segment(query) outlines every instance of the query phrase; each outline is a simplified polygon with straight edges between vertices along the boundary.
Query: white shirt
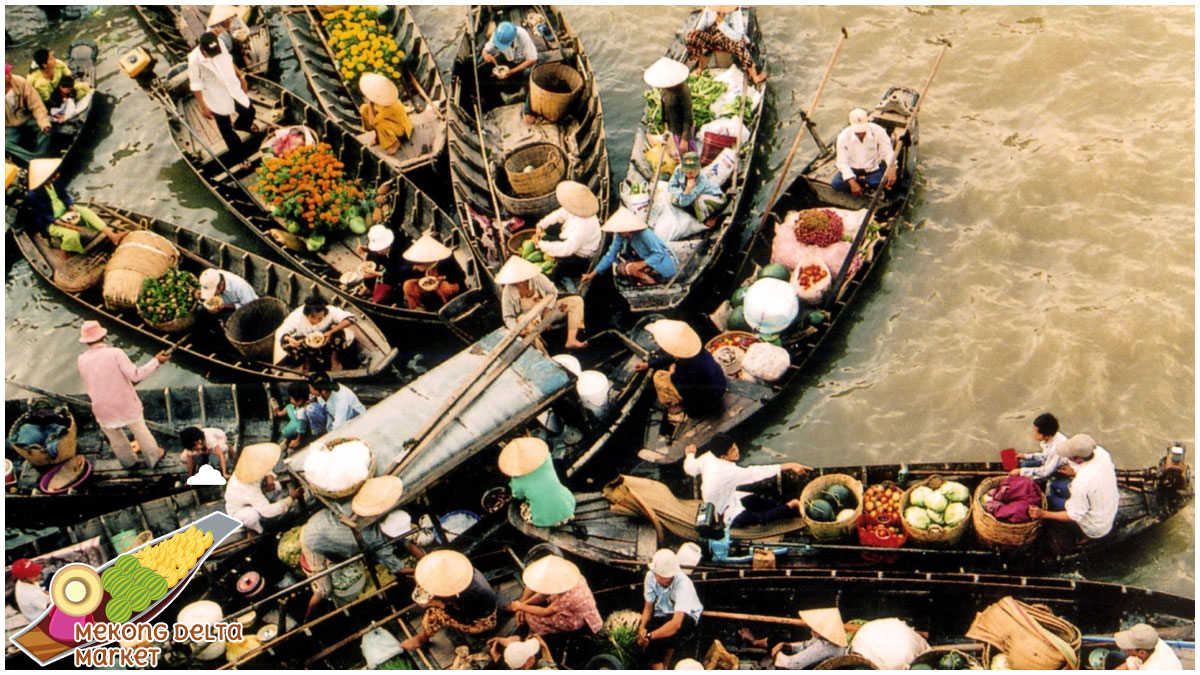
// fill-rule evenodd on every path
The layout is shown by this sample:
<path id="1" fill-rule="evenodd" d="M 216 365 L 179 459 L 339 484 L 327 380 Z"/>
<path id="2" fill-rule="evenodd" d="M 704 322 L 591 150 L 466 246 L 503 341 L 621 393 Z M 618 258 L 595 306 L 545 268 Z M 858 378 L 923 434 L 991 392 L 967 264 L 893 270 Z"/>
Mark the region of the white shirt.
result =
<path id="1" fill-rule="evenodd" d="M 35 621 L 46 609 L 50 603 L 49 593 L 39 585 L 22 580 L 16 580 L 14 588 L 14 596 L 20 613 L 30 622 Z"/>
<path id="2" fill-rule="evenodd" d="M 346 319 L 354 319 L 354 315 L 347 311 L 331 305 L 327 305 L 324 319 L 316 324 L 311 323 L 303 313 L 303 306 L 297 308 L 290 313 L 276 330 L 275 341 L 274 362 L 278 363 L 286 355 L 283 350 L 282 337 L 286 335 L 301 339 L 312 333 L 322 332 Z M 354 332 L 346 330 L 346 345 L 352 344 L 354 339 Z"/>
<path id="3" fill-rule="evenodd" d="M 1143 662 L 1137 657 L 1129 657 L 1126 662 L 1127 668 L 1131 670 L 1167 670 L 1178 671 L 1183 669 L 1181 662 L 1172 649 L 1163 640 L 1159 639 L 1152 654 Z"/>
<path id="4" fill-rule="evenodd" d="M 738 487 L 781 475 L 781 465 L 740 466 L 707 452 L 697 458 L 695 454 L 689 454 L 685 457 L 683 468 L 687 475 L 701 477 L 701 496 L 704 501 L 712 503 L 718 512 L 721 513 L 727 526 L 746 509 L 741 505 L 741 499 L 750 493 L 736 490 Z"/>
<path id="5" fill-rule="evenodd" d="M 603 235 L 598 217 L 580 218 L 561 207 L 546 216 L 537 223 L 537 231 L 542 231 L 550 224 L 562 223 L 560 241 L 553 242 L 542 239 L 538 243 L 538 248 L 547 254 L 557 258 L 561 258 L 574 255 L 583 258 L 590 258 L 598 252 L 601 246 Z"/>
<path id="6" fill-rule="evenodd" d="M 1068 463 L 1068 459 L 1062 454 L 1067 448 L 1068 438 L 1060 431 L 1048 441 L 1038 441 L 1043 452 L 1030 455 L 1029 459 L 1038 460 L 1042 462 L 1041 466 L 1021 468 L 1019 474 L 1035 480 L 1043 480 L 1053 475 L 1060 466 Z"/>
<path id="7" fill-rule="evenodd" d="M 239 276 L 222 270 L 220 274 L 225 283 L 225 289 L 219 296 L 224 304 L 232 305 L 236 310 L 259 297 L 251 285 L 244 279 Z"/>
<path id="8" fill-rule="evenodd" d="M 242 482 L 235 477 L 229 477 L 225 492 L 225 512 L 241 521 L 246 528 L 256 532 L 262 532 L 261 519 L 275 517 L 283 514 L 289 509 L 293 501 L 289 495 L 274 503 L 269 501 L 262 491 L 260 483 L 250 484 Z"/>
<path id="9" fill-rule="evenodd" d="M 536 46 L 528 31 L 522 27 L 516 27 L 517 37 L 507 49 L 502 50 L 497 47 L 494 41 L 494 34 L 483 49 L 492 54 L 501 53 L 513 65 L 518 65 L 530 59 L 536 59 L 538 54 Z"/>
<path id="10" fill-rule="evenodd" d="M 226 116 L 235 113 L 234 101 L 246 108 L 250 106 L 250 100 L 242 88 L 234 66 L 232 58 L 224 46 L 218 42 L 221 48 L 221 53 L 212 58 L 202 55 L 199 45 L 188 54 L 188 74 L 190 90 L 201 93 L 205 104 L 212 113 Z"/>
<path id="11" fill-rule="evenodd" d="M 854 175 L 854 169 L 874 171 L 882 161 L 890 166 L 894 159 L 894 151 L 888 134 L 881 126 L 868 122 L 868 129 L 861 142 L 851 127 L 847 127 L 838 135 L 836 143 L 837 152 L 836 163 L 843 179 L 847 180 Z"/>
<path id="12" fill-rule="evenodd" d="M 1073 464 L 1076 474 L 1070 484 L 1071 495 L 1065 505 L 1065 510 L 1069 518 L 1079 524 L 1085 535 L 1093 539 L 1103 537 L 1111 531 L 1119 506 L 1119 492 L 1115 468 L 1110 455 L 1104 448 L 1096 447 L 1093 457 L 1083 464 Z"/>
<path id="13" fill-rule="evenodd" d="M 744 15 L 740 9 L 726 14 L 724 20 L 716 26 L 720 32 L 734 42 L 740 42 L 746 39 L 746 29 Z M 696 30 L 704 31 L 716 22 L 717 12 L 710 7 L 705 7 L 696 23 Z"/>

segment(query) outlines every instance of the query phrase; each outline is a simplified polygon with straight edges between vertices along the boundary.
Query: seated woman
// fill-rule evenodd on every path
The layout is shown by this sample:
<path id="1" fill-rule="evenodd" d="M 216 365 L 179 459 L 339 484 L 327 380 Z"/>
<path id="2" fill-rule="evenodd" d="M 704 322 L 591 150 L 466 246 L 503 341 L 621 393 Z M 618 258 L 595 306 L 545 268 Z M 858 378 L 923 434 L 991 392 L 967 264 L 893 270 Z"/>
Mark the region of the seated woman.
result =
<path id="1" fill-rule="evenodd" d="M 404 282 L 422 275 L 413 264 L 403 257 L 403 252 L 411 246 L 411 240 L 401 232 L 398 243 L 396 233 L 384 225 L 374 225 L 368 232 L 368 241 L 365 246 L 361 245 L 357 248 L 358 253 L 365 256 L 366 261 L 374 264 L 374 269 L 364 273 L 364 277 L 370 284 L 373 302 L 380 304 L 395 304 Z"/>
<path id="2" fill-rule="evenodd" d="M 601 274 L 605 274 L 615 268 L 617 274 L 637 285 L 653 285 L 672 278 L 676 274 L 677 266 L 673 254 L 660 238 L 651 231 L 643 220 L 624 207 L 620 207 L 608 220 L 601 229 L 618 235 L 593 271 L 582 276 L 580 282 L 588 282 Z"/>
<path id="3" fill-rule="evenodd" d="M 682 163 L 675 169 L 668 186 L 672 206 L 686 210 L 707 227 L 711 226 L 710 220 L 724 207 L 724 195 L 720 187 L 715 184 L 702 171 L 699 153 L 689 152 L 683 155 Z"/>
<path id="4" fill-rule="evenodd" d="M 365 131 L 375 131 L 376 135 L 375 142 L 388 154 L 394 154 L 399 148 L 402 140 L 412 137 L 413 127 L 403 103 L 399 99 L 398 88 L 389 78 L 377 73 L 367 73 L 362 76 L 359 83 L 360 89 L 367 101 L 359 108 Z"/>
<path id="5" fill-rule="evenodd" d="M 708 350 L 704 349 L 700 338 L 686 322 L 674 320 L 659 320 L 646 326 L 666 354 L 637 363 L 636 370 L 655 368 L 653 379 L 659 403 L 665 407 L 672 421 L 681 422 L 686 418 L 711 418 L 719 415 L 724 411 L 727 382 L 724 371 Z"/>
<path id="6" fill-rule="evenodd" d="M 417 563 L 414 574 L 417 586 L 432 596 L 422 620 L 420 632 L 402 642 L 400 647 L 410 650 L 422 647 L 445 626 L 472 635 L 479 635 L 496 630 L 497 594 L 480 571 L 475 569 L 466 555 L 452 550 L 437 550 L 426 555 Z"/>
<path id="7" fill-rule="evenodd" d="M 40 48 L 34 52 L 34 63 L 27 81 L 36 90 L 43 102 L 48 102 L 53 91 L 58 85 L 62 77 L 73 75 L 66 63 L 56 59 L 53 51 L 45 48 Z"/>
<path id="8" fill-rule="evenodd" d="M 56 123 L 61 124 L 69 121 L 86 109 L 90 102 L 89 94 L 91 90 L 87 83 L 76 83 L 73 77 L 69 75 L 64 75 L 52 93 L 47 103 L 51 119 Z"/>
<path id="9" fill-rule="evenodd" d="M 414 269 L 422 275 L 418 278 L 411 278 L 404 282 L 402 287 L 408 307 L 412 309 L 424 308 L 429 311 L 437 311 L 462 291 L 465 287 L 466 275 L 453 257 L 453 250 L 443 245 L 430 235 L 425 234 L 403 253 L 403 258 L 414 264 Z"/>
<path id="10" fill-rule="evenodd" d="M 274 364 L 290 365 L 309 370 L 340 370 L 350 366 L 354 355 L 354 333 L 348 329 L 355 321 L 354 315 L 340 308 L 329 305 L 318 292 L 307 298 L 302 306 L 291 312 L 275 332 Z"/>
<path id="11" fill-rule="evenodd" d="M 93 236 L 97 232 L 104 234 L 115 247 L 126 234 L 115 232 L 88 207 L 75 204 L 65 189 L 57 172 L 61 159 L 40 158 L 31 160 L 28 173 L 29 187 L 25 204 L 28 213 L 39 233 L 58 241 L 62 250 L 71 253 L 81 254 L 85 252 L 83 235 Z"/>
<path id="12" fill-rule="evenodd" d="M 537 248 L 557 261 L 554 273 L 556 278 L 569 277 L 578 277 L 585 273 L 604 240 L 597 215 L 599 211 L 599 201 L 585 185 L 572 181 L 562 181 L 556 187 L 556 197 L 561 207 L 542 218 L 535 227 L 540 237 L 536 244 Z M 553 226 L 560 224 L 556 236 L 551 236 Z"/>
<path id="13" fill-rule="evenodd" d="M 587 581 L 574 564 L 560 557 L 549 555 L 528 565 L 521 575 L 525 588 L 520 600 L 509 603 L 504 609 L 513 612 L 518 623 L 528 626 L 530 632 L 538 636 L 579 631 L 586 627 L 593 634 L 598 634 L 603 626 L 603 621 Z"/>
<path id="14" fill-rule="evenodd" d="M 773 658 L 775 669 L 807 669 L 827 659 L 846 654 L 848 642 L 846 630 L 839 609 L 829 608 L 803 610 L 799 612 L 800 619 L 811 629 L 811 639 L 803 641 L 780 641 L 770 648 L 770 653 Z M 765 649 L 770 645 L 766 637 L 756 638 L 747 626 L 738 631 L 739 636 L 753 646 Z"/>
<path id="15" fill-rule="evenodd" d="M 503 286 L 501 293 L 502 317 L 505 324 L 509 329 L 515 328 L 537 304 L 547 297 L 557 298 L 557 290 L 553 282 L 541 272 L 538 266 L 517 256 L 512 256 L 496 275 L 496 283 Z M 587 342 L 578 340 L 579 332 L 583 329 L 584 317 L 584 299 L 576 294 L 551 302 L 544 312 L 556 308 L 566 314 L 567 334 L 565 345 L 566 349 L 579 349 L 587 346 Z M 527 333 L 536 326 L 530 324 L 522 333 Z"/>
<path id="16" fill-rule="evenodd" d="M 737 6 L 706 6 L 696 24 L 696 29 L 688 32 L 685 39 L 685 45 L 689 55 L 697 60 L 698 68 L 706 68 L 707 56 L 711 51 L 724 51 L 730 53 L 738 61 L 740 69 L 747 74 L 752 84 L 759 85 L 766 79 L 766 74 L 758 71 L 753 58 L 748 49 L 745 20 Z"/>
<path id="17" fill-rule="evenodd" d="M 520 509 L 522 516 L 527 522 L 539 527 L 553 527 L 567 523 L 574 515 L 575 499 L 571 491 L 561 484 L 552 462 L 548 446 L 543 440 L 532 437 L 515 438 L 507 444 L 499 455 L 498 462 L 501 472 L 510 477 L 509 485 L 514 500 L 525 500 Z"/>

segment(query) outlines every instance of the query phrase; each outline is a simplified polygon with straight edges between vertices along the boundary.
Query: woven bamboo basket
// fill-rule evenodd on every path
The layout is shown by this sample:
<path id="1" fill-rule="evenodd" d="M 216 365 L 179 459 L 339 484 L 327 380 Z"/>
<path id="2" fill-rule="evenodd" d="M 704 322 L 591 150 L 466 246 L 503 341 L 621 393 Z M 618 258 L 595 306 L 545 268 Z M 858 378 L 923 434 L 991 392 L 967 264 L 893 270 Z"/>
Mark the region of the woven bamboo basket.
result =
<path id="1" fill-rule="evenodd" d="M 532 143 L 513 150 L 504 160 L 503 164 L 509 184 L 515 196 L 519 198 L 541 197 L 548 194 L 553 195 L 556 187 L 566 175 L 566 160 L 561 149 L 550 143 Z"/>
<path id="2" fill-rule="evenodd" d="M 148 278 L 157 278 L 177 265 L 178 253 L 174 245 L 164 237 L 148 231 L 132 231 L 126 235 L 108 261 L 104 271 L 103 294 L 105 304 L 109 309 L 122 310 L 133 308 L 141 291 L 144 280 Z"/>
<path id="3" fill-rule="evenodd" d="M 826 474 L 815 478 L 805 486 L 800 497 L 802 516 L 814 538 L 823 541 L 839 540 L 848 538 L 856 532 L 856 523 L 863 510 L 863 487 L 860 481 L 846 474 Z M 849 488 L 856 498 L 856 504 L 853 517 L 831 522 L 821 522 L 811 519 L 807 512 L 808 506 L 820 491 L 834 484 L 841 484 Z"/>
<path id="4" fill-rule="evenodd" d="M 566 115 L 584 83 L 584 79 L 578 71 L 564 63 L 548 63 L 535 66 L 530 74 L 530 105 L 533 112 L 552 122 L 557 122 Z"/>
<path id="5" fill-rule="evenodd" d="M 63 463 L 75 457 L 76 453 L 78 427 L 73 415 L 63 407 L 57 410 L 69 420 L 68 430 L 58 442 L 57 451 L 57 457 L 52 459 L 41 445 L 33 444 L 22 446 L 10 443 L 12 448 L 35 467 L 49 467 Z M 18 428 L 28 420 L 30 413 L 25 413 L 16 420 L 10 429 L 10 433 Z"/>
<path id="6" fill-rule="evenodd" d="M 999 653 L 1007 653 L 1012 670 L 1040 670 L 1071 669 L 1071 665 L 1062 653 L 1043 638 L 1033 634 L 1024 624 L 1016 622 L 1007 611 L 1000 610 L 997 603 L 978 614 L 966 636 L 985 642 L 982 658 L 983 663 L 990 664 L 993 657 Z M 1077 626 L 1056 616 L 1045 605 L 1029 605 L 1019 601 L 1014 601 L 1034 620 L 1065 643 L 1074 653 L 1076 666 L 1079 662 L 1082 636 Z M 986 639 L 977 635 L 977 628 L 996 636 L 1003 636 L 1006 647 L 1002 648 L 992 642 L 1002 642 L 993 638 Z"/>
<path id="7" fill-rule="evenodd" d="M 1000 484 L 1006 476 L 996 476 L 983 479 L 972 495 L 972 507 L 971 516 L 977 539 L 982 545 L 995 550 L 1012 551 L 1024 549 L 1036 540 L 1041 524 L 1040 519 L 1033 519 L 1025 523 L 1005 523 L 998 520 L 982 506 L 982 497 Z M 1047 499 L 1043 491 L 1040 508 L 1045 509 L 1047 505 Z"/>
<path id="8" fill-rule="evenodd" d="M 514 233 L 508 238 L 507 247 L 510 254 L 520 256 L 522 252 L 522 247 L 525 241 L 532 239 L 536 232 L 536 228 L 525 228 Z"/>
<path id="9" fill-rule="evenodd" d="M 508 194 L 502 189 L 497 189 L 497 197 L 502 207 L 509 215 L 537 217 L 557 209 L 559 205 L 555 193 L 551 192 L 537 197 L 523 198 L 514 197 Z"/>
<path id="10" fill-rule="evenodd" d="M 351 486 L 339 491 L 331 491 L 323 489 L 309 481 L 310 487 L 318 494 L 327 498 L 334 499 L 343 499 L 354 495 L 366 481 L 366 477 L 363 480 Z M 350 437 L 337 437 L 324 442 L 325 448 L 330 449 L 347 442 L 362 442 L 361 439 Z M 369 477 L 374 475 L 376 466 L 374 454 L 372 451 L 367 476 Z"/>
<path id="11" fill-rule="evenodd" d="M 79 293 L 92 288 L 101 282 L 110 253 L 101 252 L 88 255 L 80 255 L 72 256 L 54 270 L 53 284 L 62 291 L 69 293 Z"/>
<path id="12" fill-rule="evenodd" d="M 142 314 L 140 306 L 136 307 L 139 316 L 146 325 L 153 329 L 169 333 L 175 333 L 182 332 L 189 329 L 195 324 L 196 318 L 196 312 L 199 305 L 199 300 L 194 300 L 189 312 L 182 317 L 163 322 L 154 322 L 149 320 Z M 192 273 L 184 271 L 182 273 L 192 280 L 196 288 L 199 289 L 199 282 Z"/>
<path id="13" fill-rule="evenodd" d="M 225 325 L 225 335 L 230 344 L 244 356 L 255 359 L 269 360 L 273 352 L 275 333 L 288 314 L 288 307 L 281 299 L 270 297 L 261 297 L 242 306 L 231 314 Z"/>
<path id="14" fill-rule="evenodd" d="M 904 531 L 910 541 L 922 547 L 937 548 L 949 548 L 955 546 L 962 538 L 969 528 L 971 518 L 967 517 L 954 526 L 948 527 L 937 525 L 932 525 L 927 529 L 921 530 L 911 526 L 903 516 L 910 505 L 911 495 L 914 489 L 923 485 L 935 490 L 945 481 L 939 476 L 934 475 L 909 487 L 904 493 L 900 503 L 901 522 Z M 968 507 L 972 506 L 969 499 Z"/>
<path id="15" fill-rule="evenodd" d="M 933 666 L 934 669 L 938 669 L 939 661 L 948 654 L 952 653 L 956 653 L 964 659 L 967 667 L 963 670 L 986 670 L 985 666 L 976 658 L 965 652 L 951 647 L 933 647 L 918 656 L 909 664 L 910 668 L 914 665 L 923 664 Z"/>
<path id="16" fill-rule="evenodd" d="M 827 659 L 814 666 L 812 670 L 879 670 L 876 666 L 866 658 L 856 654 L 845 654 L 847 655 L 838 656 Z"/>

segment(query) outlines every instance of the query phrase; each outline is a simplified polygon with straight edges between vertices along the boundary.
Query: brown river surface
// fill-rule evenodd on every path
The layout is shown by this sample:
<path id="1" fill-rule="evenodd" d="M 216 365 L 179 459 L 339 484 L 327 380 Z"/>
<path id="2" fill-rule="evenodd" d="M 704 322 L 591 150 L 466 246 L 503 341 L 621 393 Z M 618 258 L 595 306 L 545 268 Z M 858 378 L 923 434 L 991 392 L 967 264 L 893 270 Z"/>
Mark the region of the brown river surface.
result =
<path id="1" fill-rule="evenodd" d="M 1031 450 L 1030 423 L 1041 410 L 1054 411 L 1067 433 L 1091 433 L 1126 468 L 1155 464 L 1172 441 L 1183 441 L 1192 453 L 1195 436 L 1195 14 L 1190 7 L 779 7 L 760 8 L 773 92 L 762 132 L 755 214 L 764 206 L 842 25 L 851 33 L 814 117 L 830 141 L 851 107 L 872 105 L 889 85 L 922 86 L 936 55 L 938 36 L 953 42 L 921 112 L 920 180 L 904 226 L 879 274 L 815 365 L 784 402 L 742 434 L 770 451 L 751 451 L 752 461 L 768 461 L 777 454 L 813 465 L 992 459 L 1001 447 Z M 87 34 L 101 43 L 100 87 L 115 98 L 110 115 L 96 126 L 71 187 L 75 197 L 92 196 L 224 237 L 255 252 L 270 253 L 215 202 L 175 152 L 159 110 L 117 67 L 118 56 L 147 39 L 131 8 L 116 6 L 46 28 L 36 7 L 6 7 L 9 62 L 27 63 L 39 33 L 61 52 L 76 35 Z M 688 8 L 571 6 L 564 12 L 583 39 L 599 78 L 614 175 L 623 176 L 642 102 L 641 70 L 660 55 Z M 66 393 L 82 390 L 74 364 L 81 314 L 19 259 L 6 266 L 6 375 Z M 1078 570 L 1089 578 L 1128 582 L 1194 597 L 1195 517 L 1191 506 L 1143 542 Z M 415 7 L 420 26 L 446 73 L 465 17 L 461 6 Z M 211 375 L 200 365 L 177 358 L 142 386 L 203 384 Z M 275 49 L 287 87 L 305 89 L 282 27 L 275 25 Z M 401 355 L 403 373 L 420 372 L 447 354 Z M 156 348 L 117 330 L 114 342 L 145 360 Z M 792 173 L 815 151 L 811 138 L 803 143 Z"/>

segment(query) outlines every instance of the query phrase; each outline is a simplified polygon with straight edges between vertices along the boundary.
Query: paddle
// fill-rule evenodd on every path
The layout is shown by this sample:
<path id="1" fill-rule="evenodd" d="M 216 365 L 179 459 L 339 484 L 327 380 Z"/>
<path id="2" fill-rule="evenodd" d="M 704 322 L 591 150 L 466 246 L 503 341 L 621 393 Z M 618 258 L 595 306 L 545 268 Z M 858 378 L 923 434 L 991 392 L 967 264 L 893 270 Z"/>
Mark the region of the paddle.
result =
<path id="1" fill-rule="evenodd" d="M 479 65 L 470 8 L 468 11 L 468 37 L 472 56 L 475 96 L 474 110 L 475 114 L 475 126 L 480 145 L 480 152 L 484 167 L 495 218 L 493 224 L 496 238 L 498 263 L 504 262 L 504 254 L 507 244 L 507 237 L 501 225 L 501 212 L 496 194 L 496 188 L 491 169 L 491 164 L 482 130 L 482 113 L 480 104 L 481 98 L 479 83 Z"/>
<path id="2" fill-rule="evenodd" d="M 848 37 L 847 29 L 843 27 L 839 38 L 812 100 L 807 110 L 801 112 L 801 117 L 817 144 L 822 154 L 829 151 L 816 133 L 811 117 L 822 95 L 844 42 Z M 765 226 L 771 212 L 770 207 L 776 200 L 801 142 L 804 137 L 803 133 L 798 133 L 783 166 L 780 171 L 778 179 L 769 199 L 758 229 Z"/>
<path id="3" fill-rule="evenodd" d="M 87 399 L 75 396 L 55 392 L 21 382 L 10 376 L 5 379 L 7 384 L 56 400 L 89 410 L 91 409 L 91 402 Z M 156 432 L 173 436 L 177 436 L 177 431 L 162 423 L 146 420 L 145 423 L 148 429 Z"/>
<path id="4" fill-rule="evenodd" d="M 882 183 L 875 189 L 873 197 L 852 244 L 849 252 L 842 264 L 836 277 L 831 285 L 829 297 L 825 304 L 826 312 L 831 309 L 839 296 L 847 273 L 859 249 L 883 194 L 886 190 Z M 913 124 L 917 120 L 918 114 L 946 51 L 952 46 L 949 40 L 943 39 L 941 49 L 922 90 L 917 99 L 907 122 L 901 130 L 893 148 L 893 162 L 896 162 L 909 136 L 909 132 Z"/>

